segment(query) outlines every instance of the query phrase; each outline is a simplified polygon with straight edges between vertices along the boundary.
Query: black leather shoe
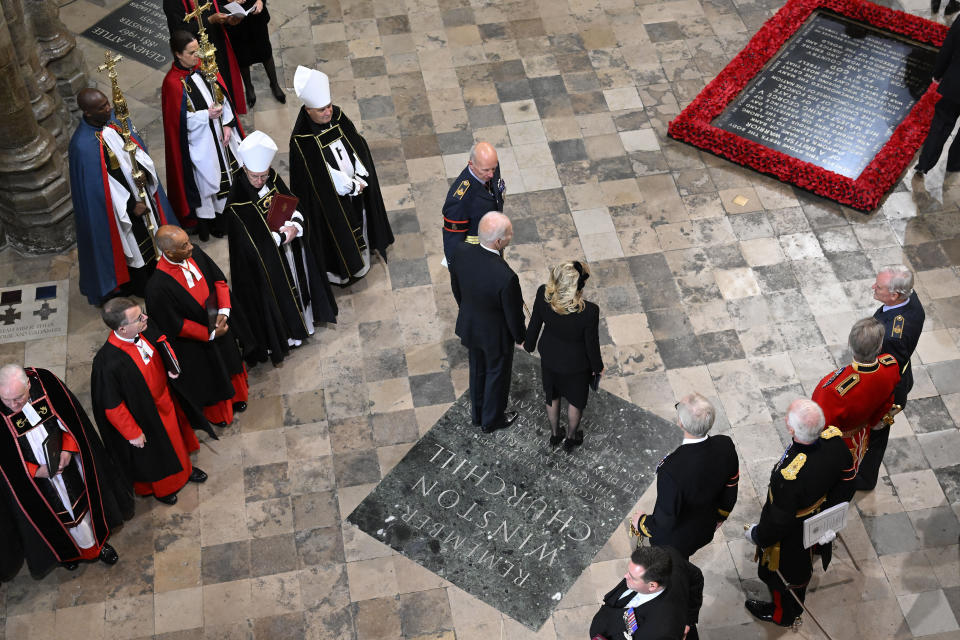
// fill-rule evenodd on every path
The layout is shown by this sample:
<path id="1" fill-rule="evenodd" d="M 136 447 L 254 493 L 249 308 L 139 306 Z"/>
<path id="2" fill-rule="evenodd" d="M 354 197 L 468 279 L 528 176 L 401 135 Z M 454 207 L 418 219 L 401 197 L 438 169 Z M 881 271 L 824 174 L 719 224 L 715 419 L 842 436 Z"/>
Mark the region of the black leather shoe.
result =
<path id="1" fill-rule="evenodd" d="M 252 108 L 255 106 L 257 98 L 255 92 L 251 89 L 245 89 L 246 100 L 248 107 Z"/>
<path id="2" fill-rule="evenodd" d="M 233 411 L 236 413 L 240 413 L 244 412 L 247 408 L 247 402 L 243 401 L 233 403 Z"/>
<path id="3" fill-rule="evenodd" d="M 549 438 L 549 443 L 551 447 L 555 447 L 560 444 L 560 442 L 565 438 L 560 433 L 556 435 L 551 435 L 550 440 Z"/>
<path id="4" fill-rule="evenodd" d="M 222 422 L 213 423 L 213 425 L 220 428 L 224 428 L 228 426 L 228 423 L 225 421 L 220 421 Z"/>
<path id="5" fill-rule="evenodd" d="M 504 413 L 504 427 L 508 427 L 512 425 L 519 417 L 519 413 L 515 411 L 509 411 Z"/>
<path id="6" fill-rule="evenodd" d="M 110 545 L 105 543 L 103 546 L 99 555 L 99 560 L 109 565 L 114 565 L 118 561 L 119 557 L 114 548 Z"/>
<path id="7" fill-rule="evenodd" d="M 960 10 L 960 2 L 957 2 L 957 0 L 950 0 L 946 6 L 944 10 L 944 15 L 949 16 L 956 13 Z"/>
<path id="8" fill-rule="evenodd" d="M 165 496 L 154 496 L 156 500 L 168 505 L 173 505 L 177 503 L 177 497 L 176 493 Z"/>
<path id="9" fill-rule="evenodd" d="M 196 483 L 202 483 L 206 481 L 208 477 L 206 473 L 197 467 L 193 467 L 193 469 L 188 479 L 188 481 Z"/>
<path id="10" fill-rule="evenodd" d="M 914 174 L 920 176 L 924 176 L 926 172 L 920 168 L 919 164 L 913 168 Z"/>
<path id="11" fill-rule="evenodd" d="M 746 609 L 755 617 L 761 621 L 770 622 L 779 626 L 788 628 L 793 626 L 793 620 L 777 622 L 773 621 L 774 605 L 772 602 L 767 602 L 755 600 L 746 600 L 745 605 Z"/>
<path id="12" fill-rule="evenodd" d="M 70 561 L 68 562 L 64 562 L 60 563 L 63 568 L 69 571 L 75 571 L 79 567 L 79 563 L 74 561 Z"/>
<path id="13" fill-rule="evenodd" d="M 276 100 L 284 105 L 286 102 L 286 97 L 284 92 L 280 86 L 276 85 L 272 85 L 271 90 Z"/>

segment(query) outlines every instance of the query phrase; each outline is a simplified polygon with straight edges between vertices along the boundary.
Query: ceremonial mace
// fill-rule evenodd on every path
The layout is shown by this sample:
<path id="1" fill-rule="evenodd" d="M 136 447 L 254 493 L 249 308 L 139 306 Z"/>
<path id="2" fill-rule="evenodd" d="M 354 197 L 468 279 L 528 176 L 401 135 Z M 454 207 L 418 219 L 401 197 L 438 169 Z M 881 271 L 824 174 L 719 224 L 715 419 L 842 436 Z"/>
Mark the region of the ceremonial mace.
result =
<path id="1" fill-rule="evenodd" d="M 194 11 L 186 14 L 183 22 L 188 22 L 192 19 L 197 19 L 198 29 L 199 53 L 201 60 L 201 73 L 212 91 L 215 107 L 223 103 L 224 97 L 217 79 L 218 69 L 215 57 L 216 48 L 209 40 L 202 19 L 203 12 L 211 9 L 210 1 L 197 7 Z"/>
<path id="2" fill-rule="evenodd" d="M 119 87 L 116 64 L 122 60 L 122 56 L 113 57 L 110 50 L 106 50 L 104 55 L 105 63 L 97 67 L 99 72 L 108 71 L 108 76 L 111 82 L 114 114 L 121 127 L 121 132 L 124 142 L 123 150 L 128 154 L 132 165 L 131 176 L 138 191 L 136 195 L 149 209 L 142 215 L 146 216 L 145 222 L 153 247 L 155 258 L 159 259 L 159 253 L 155 238 L 156 231 L 146 190 L 146 177 L 144 173 L 136 159 L 137 144 L 133 138 L 131 130 L 132 123 L 126 101 Z"/>

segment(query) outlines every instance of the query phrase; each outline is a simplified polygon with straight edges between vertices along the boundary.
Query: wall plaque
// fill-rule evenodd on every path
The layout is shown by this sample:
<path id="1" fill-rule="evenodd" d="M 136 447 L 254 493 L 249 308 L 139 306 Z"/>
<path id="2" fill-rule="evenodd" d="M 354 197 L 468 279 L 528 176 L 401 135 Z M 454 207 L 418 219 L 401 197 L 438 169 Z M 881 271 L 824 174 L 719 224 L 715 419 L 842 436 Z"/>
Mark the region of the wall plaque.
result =
<path id="1" fill-rule="evenodd" d="M 654 477 L 657 461 L 680 443 L 682 434 L 674 424 L 604 391 L 591 394 L 582 425 L 586 435 L 584 445 L 570 453 L 549 447 L 549 427 L 545 413 L 538 360 L 523 353 L 516 353 L 510 402 L 522 415 L 512 427 L 484 435 L 471 422 L 468 392 L 463 395 L 347 518 L 361 530 L 532 629 L 539 630 L 564 595 L 625 518 Z"/>
<path id="2" fill-rule="evenodd" d="M 119 7 L 82 33 L 86 37 L 132 59 L 156 69 L 167 68 L 172 62 L 172 54 L 169 47 L 167 21 L 162 8 L 161 0 L 132 0 L 126 4 Z"/>

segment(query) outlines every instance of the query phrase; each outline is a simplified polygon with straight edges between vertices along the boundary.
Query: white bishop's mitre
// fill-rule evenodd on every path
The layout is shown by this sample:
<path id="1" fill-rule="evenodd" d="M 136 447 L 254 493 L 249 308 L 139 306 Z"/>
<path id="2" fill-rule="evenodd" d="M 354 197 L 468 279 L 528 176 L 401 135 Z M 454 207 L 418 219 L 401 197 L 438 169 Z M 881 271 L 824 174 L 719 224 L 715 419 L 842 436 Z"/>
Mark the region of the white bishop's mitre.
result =
<path id="1" fill-rule="evenodd" d="M 328 76 L 322 72 L 302 66 L 298 66 L 294 78 L 294 89 L 296 94 L 302 101 L 307 108 L 322 108 L 331 104 L 331 100 Z"/>
<path id="2" fill-rule="evenodd" d="M 250 171 L 259 173 L 268 171 L 278 148 L 275 142 L 266 134 L 260 131 L 254 131 L 240 142 L 238 152 L 242 165 Z"/>

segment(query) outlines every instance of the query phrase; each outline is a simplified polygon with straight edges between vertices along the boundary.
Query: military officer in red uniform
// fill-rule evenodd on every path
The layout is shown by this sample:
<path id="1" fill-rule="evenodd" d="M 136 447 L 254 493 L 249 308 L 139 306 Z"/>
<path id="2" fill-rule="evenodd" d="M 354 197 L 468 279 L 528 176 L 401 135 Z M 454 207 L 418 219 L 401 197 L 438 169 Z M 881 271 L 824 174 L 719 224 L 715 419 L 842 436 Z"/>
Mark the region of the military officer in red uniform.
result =
<path id="1" fill-rule="evenodd" d="M 873 317 L 862 319 L 855 323 L 847 341 L 853 357 L 852 363 L 825 376 L 818 384 L 811 398 L 823 409 L 827 426 L 836 426 L 842 433 L 843 437 L 853 456 L 855 468 L 859 467 L 869 443 L 871 429 L 882 421 L 890 419 L 888 413 L 894 402 L 894 389 L 900 381 L 900 371 L 897 361 L 892 355 L 880 353 L 884 335 L 884 326 Z"/>

